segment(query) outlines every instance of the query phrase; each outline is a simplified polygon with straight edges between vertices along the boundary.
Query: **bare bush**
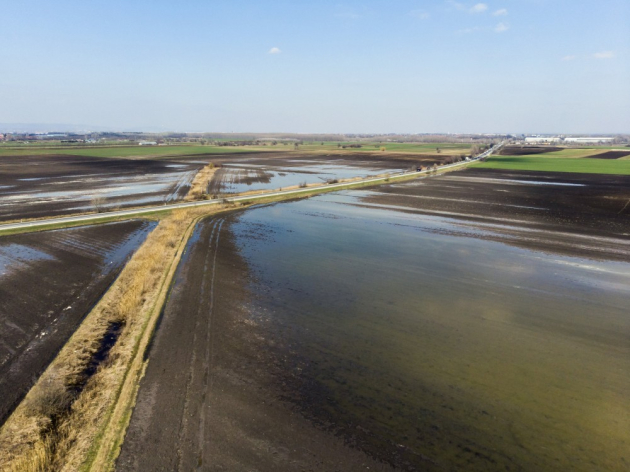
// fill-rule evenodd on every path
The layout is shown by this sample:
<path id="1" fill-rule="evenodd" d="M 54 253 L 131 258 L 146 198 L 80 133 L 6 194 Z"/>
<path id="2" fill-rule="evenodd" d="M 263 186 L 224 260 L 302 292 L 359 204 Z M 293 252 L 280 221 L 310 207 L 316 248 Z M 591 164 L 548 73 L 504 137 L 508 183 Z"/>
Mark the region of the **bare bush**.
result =
<path id="1" fill-rule="evenodd" d="M 93 206 L 97 213 L 100 213 L 104 211 L 105 207 L 105 198 L 101 196 L 97 196 L 93 197 L 91 202 Z"/>
<path id="2" fill-rule="evenodd" d="M 52 419 L 60 415 L 69 409 L 73 396 L 69 391 L 62 376 L 58 373 L 55 373 L 42 379 L 42 388 L 34 390 L 32 395 L 27 398 L 27 409 L 34 415 L 43 416 L 47 418 Z"/>

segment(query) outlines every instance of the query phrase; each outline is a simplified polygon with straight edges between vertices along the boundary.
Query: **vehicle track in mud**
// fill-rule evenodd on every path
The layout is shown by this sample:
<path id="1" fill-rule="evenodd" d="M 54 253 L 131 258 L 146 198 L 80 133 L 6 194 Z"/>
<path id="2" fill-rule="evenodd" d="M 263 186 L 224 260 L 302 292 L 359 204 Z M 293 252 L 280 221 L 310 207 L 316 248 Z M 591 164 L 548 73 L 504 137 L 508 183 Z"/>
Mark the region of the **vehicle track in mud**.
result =
<path id="1" fill-rule="evenodd" d="M 286 471 L 317 470 L 326 471 L 367 470 L 386 471 L 390 468 L 347 446 L 344 440 L 316 427 L 301 415 L 290 401 L 281 401 L 277 378 L 283 374 L 266 347 L 268 340 L 261 339 L 245 307 L 248 297 L 246 288 L 247 270 L 231 240 L 228 227 L 233 216 L 206 219 L 199 223 L 183 258 L 149 354 L 150 361 L 140 387 L 138 399 L 115 470 L 237 470 Z"/>

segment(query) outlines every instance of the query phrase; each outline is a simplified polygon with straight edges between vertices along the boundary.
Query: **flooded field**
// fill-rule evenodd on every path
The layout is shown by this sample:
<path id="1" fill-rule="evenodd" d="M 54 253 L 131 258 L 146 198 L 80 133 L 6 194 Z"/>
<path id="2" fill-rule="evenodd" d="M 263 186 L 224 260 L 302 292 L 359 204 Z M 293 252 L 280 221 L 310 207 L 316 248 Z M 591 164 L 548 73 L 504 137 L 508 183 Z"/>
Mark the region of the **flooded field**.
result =
<path id="1" fill-rule="evenodd" d="M 196 173 L 203 164 L 145 160 L 133 160 L 71 156 L 24 156 L 20 157 L 3 157 L 0 161 L 0 220 L 7 220 L 111 209 L 121 207 L 174 201 L 185 196 Z"/>
<path id="2" fill-rule="evenodd" d="M 203 467 L 208 470 L 532 470 L 623 471 L 630 467 L 630 411 L 628 405 L 630 386 L 630 250 L 628 217 L 616 206 L 628 192 L 627 181 L 541 174 L 468 171 L 365 191 L 330 194 L 294 202 L 271 205 L 204 221 L 197 229 L 183 261 L 150 354 L 150 361 L 117 470 L 134 470 L 160 465 L 168 469 Z"/>
<path id="3" fill-rule="evenodd" d="M 129 221 L 125 222 L 12 236 L 0 237 L 0 425 L 40 375 L 118 274 L 124 263 L 144 240 L 156 224 L 144 221 Z"/>
<path id="4" fill-rule="evenodd" d="M 296 186 L 303 184 L 311 184 L 358 177 L 365 178 L 371 176 L 400 172 L 402 169 L 388 168 L 384 169 L 372 167 L 367 163 L 360 165 L 353 165 L 337 163 L 325 163 L 315 160 L 311 161 L 305 160 L 286 160 L 283 166 L 272 166 L 261 164 L 224 164 L 222 168 L 217 171 L 209 187 L 209 194 L 240 193 L 256 190 L 271 190 Z"/>

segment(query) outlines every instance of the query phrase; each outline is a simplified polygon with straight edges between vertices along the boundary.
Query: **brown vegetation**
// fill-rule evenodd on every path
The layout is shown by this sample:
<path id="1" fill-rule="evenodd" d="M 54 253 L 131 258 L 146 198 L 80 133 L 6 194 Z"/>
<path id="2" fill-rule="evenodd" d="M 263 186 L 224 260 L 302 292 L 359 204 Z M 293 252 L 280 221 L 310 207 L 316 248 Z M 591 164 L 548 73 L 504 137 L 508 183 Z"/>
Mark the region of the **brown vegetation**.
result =
<path id="1" fill-rule="evenodd" d="M 209 184 L 213 177 L 218 167 L 214 163 L 210 163 L 199 171 L 194 178 L 189 191 L 185 198 L 187 201 L 196 200 L 207 199 Z"/>
<path id="2" fill-rule="evenodd" d="M 132 377 L 135 384 L 143 364 L 141 339 L 148 343 L 147 333 L 153 331 L 151 322 L 162 305 L 158 301 L 170 282 L 176 263 L 182 252 L 194 223 L 200 215 L 212 210 L 176 212 L 163 219 L 132 258 L 110 289 L 95 307 L 0 431 L 0 471 L 78 470 L 81 464 L 90 456 L 89 452 L 121 394 L 127 379 Z M 113 322 L 123 326 L 114 345 L 91 376 L 87 374 Z M 137 369 L 134 373 L 130 367 L 139 358 Z"/>

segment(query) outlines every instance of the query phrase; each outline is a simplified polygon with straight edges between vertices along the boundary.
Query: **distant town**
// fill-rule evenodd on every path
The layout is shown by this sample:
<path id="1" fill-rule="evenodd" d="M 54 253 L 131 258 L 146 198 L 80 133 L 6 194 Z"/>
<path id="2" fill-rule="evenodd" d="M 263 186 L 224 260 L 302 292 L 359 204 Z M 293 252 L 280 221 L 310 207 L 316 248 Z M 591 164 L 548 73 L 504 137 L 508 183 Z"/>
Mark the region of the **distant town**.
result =
<path id="1" fill-rule="evenodd" d="M 0 127 L 0 142 L 7 144 L 26 144 L 33 143 L 93 145 L 129 145 L 152 146 L 187 143 L 229 146 L 230 145 L 268 145 L 311 142 L 324 142 L 407 143 L 412 142 L 435 143 L 453 142 L 461 143 L 490 142 L 496 140 L 503 140 L 512 144 L 531 145 L 549 144 L 571 146 L 598 145 L 630 145 L 630 134 L 602 135 L 561 135 L 541 134 L 537 135 L 519 134 L 444 134 L 430 133 L 408 134 L 308 134 L 276 133 L 183 133 L 107 132 L 87 132 L 83 133 L 51 131 L 41 132 L 31 132 L 3 130 Z"/>

